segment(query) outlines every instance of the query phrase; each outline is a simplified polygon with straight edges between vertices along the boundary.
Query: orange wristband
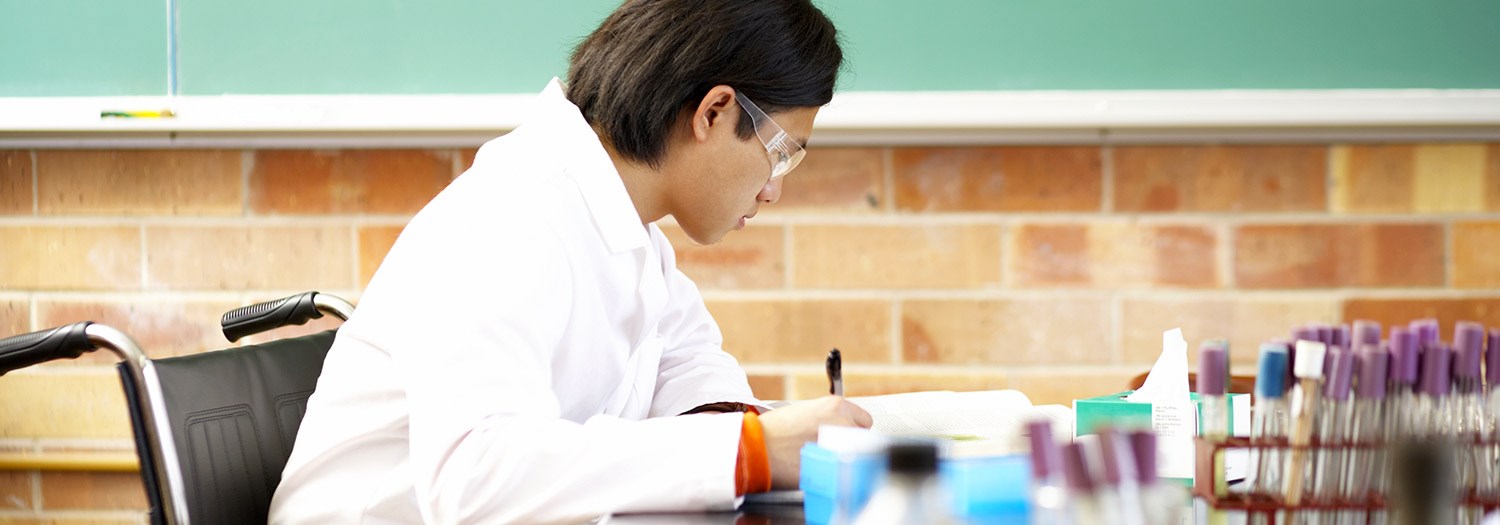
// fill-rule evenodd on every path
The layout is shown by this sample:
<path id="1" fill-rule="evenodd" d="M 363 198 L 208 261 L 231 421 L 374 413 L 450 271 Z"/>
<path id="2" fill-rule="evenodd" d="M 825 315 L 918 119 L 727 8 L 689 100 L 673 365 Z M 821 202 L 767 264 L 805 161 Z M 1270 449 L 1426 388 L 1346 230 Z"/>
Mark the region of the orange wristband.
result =
<path id="1" fill-rule="evenodd" d="M 755 412 L 751 411 L 744 414 L 738 455 L 736 463 L 736 495 L 769 491 L 771 487 L 771 476 L 762 427 Z"/>

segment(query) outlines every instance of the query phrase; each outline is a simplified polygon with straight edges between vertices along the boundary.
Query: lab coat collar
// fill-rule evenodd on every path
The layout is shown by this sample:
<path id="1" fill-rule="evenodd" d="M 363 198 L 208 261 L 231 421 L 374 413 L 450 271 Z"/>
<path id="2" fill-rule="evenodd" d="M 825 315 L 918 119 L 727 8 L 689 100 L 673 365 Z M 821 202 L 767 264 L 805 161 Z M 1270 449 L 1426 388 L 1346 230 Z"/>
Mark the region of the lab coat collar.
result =
<path id="1" fill-rule="evenodd" d="M 595 226 L 611 253 L 619 253 L 649 246 L 649 231 L 641 224 L 639 216 L 618 172 L 599 139 L 575 105 L 567 99 L 559 79 L 554 77 L 539 97 L 539 110 L 536 121 L 551 123 L 554 130 L 562 135 L 564 147 L 557 152 L 557 159 L 563 163 L 564 170 L 577 182 Z"/>

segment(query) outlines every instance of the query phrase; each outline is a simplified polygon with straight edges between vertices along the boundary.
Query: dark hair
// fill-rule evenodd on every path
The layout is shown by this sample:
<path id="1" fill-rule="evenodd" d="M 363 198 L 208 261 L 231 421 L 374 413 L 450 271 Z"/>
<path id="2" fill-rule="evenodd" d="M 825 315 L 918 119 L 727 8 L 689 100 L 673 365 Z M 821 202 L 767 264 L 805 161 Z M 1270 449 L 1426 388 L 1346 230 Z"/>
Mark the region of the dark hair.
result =
<path id="1" fill-rule="evenodd" d="M 621 155 L 656 167 L 665 153 L 666 139 L 682 111 L 700 100 L 715 85 L 728 85 L 744 94 L 768 114 L 796 107 L 818 107 L 830 102 L 843 57 L 834 25 L 810 0 L 627 0 L 578 46 L 572 55 L 567 96 Z M 741 117 L 736 133 L 745 140 L 754 133 L 749 117 Z"/>

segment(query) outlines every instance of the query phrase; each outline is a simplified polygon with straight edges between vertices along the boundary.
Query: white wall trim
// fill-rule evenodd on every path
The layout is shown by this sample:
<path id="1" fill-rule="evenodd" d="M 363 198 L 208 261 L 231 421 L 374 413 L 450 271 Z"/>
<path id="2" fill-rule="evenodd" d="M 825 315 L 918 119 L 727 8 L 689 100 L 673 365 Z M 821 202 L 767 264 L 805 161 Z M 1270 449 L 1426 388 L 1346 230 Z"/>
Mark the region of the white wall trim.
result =
<path id="1" fill-rule="evenodd" d="M 1243 90 L 840 93 L 819 115 L 815 144 L 936 144 L 1004 142 L 1084 143 L 1144 141 L 1267 140 L 1390 140 L 1394 139 L 1483 140 L 1500 138 L 1500 90 Z M 0 98 L 0 146 L 68 147 L 106 144 L 120 147 L 225 146 L 424 146 L 473 145 L 514 128 L 525 120 L 534 95 L 338 95 Z M 101 110 L 173 110 L 178 117 L 167 119 L 101 119 Z"/>

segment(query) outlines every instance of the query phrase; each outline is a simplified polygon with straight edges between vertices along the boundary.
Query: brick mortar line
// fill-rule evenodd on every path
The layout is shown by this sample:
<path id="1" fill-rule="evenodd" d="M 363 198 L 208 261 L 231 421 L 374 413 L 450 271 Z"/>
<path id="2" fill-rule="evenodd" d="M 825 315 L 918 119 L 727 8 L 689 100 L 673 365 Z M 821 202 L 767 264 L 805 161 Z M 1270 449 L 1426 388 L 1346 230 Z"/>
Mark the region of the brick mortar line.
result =
<path id="1" fill-rule="evenodd" d="M 250 202 L 250 175 L 253 169 L 255 158 L 255 154 L 253 150 L 245 149 L 241 151 L 240 167 L 241 183 L 241 217 L 252 217 Z"/>
<path id="2" fill-rule="evenodd" d="M 0 441 L 0 446 L 27 446 L 37 453 L 49 451 L 68 450 L 78 450 L 112 452 L 121 451 L 134 451 L 134 440 L 130 438 L 72 438 L 43 437 L 39 438 L 9 438 Z"/>
<path id="3" fill-rule="evenodd" d="M 137 233 L 138 237 L 138 243 L 140 254 L 140 266 L 138 287 L 143 290 L 150 286 L 149 259 L 147 232 L 147 228 L 145 224 L 139 224 Z"/>
<path id="4" fill-rule="evenodd" d="M 1220 225 L 1215 233 L 1217 246 L 1215 252 L 1218 268 L 1216 274 L 1220 285 L 1228 289 L 1236 289 L 1238 285 L 1235 273 L 1235 264 L 1236 244 L 1239 230 L 1226 224 Z"/>
<path id="5" fill-rule="evenodd" d="M 1100 209 L 1103 213 L 1110 214 L 1114 213 L 1114 199 L 1116 190 L 1115 185 L 1114 144 L 1105 144 L 1100 148 L 1101 162 L 1101 198 Z"/>
<path id="6" fill-rule="evenodd" d="M 1324 185 L 1325 197 L 1324 201 L 1325 209 L 1329 214 L 1339 213 L 1339 209 L 1337 195 L 1338 195 L 1336 186 L 1337 178 L 1334 168 L 1335 151 L 1339 146 L 1335 144 L 1329 144 L 1324 149 Z"/>
<path id="7" fill-rule="evenodd" d="M 1420 223 L 1439 223 L 1446 220 L 1461 221 L 1500 221 L 1500 213 L 1488 212 L 1424 214 L 1333 214 L 1311 213 L 1249 213 L 1243 214 L 1185 213 L 1179 214 L 1058 212 L 1054 213 L 1019 212 L 955 212 L 934 214 L 770 214 L 757 218 L 757 222 L 764 225 L 869 226 L 996 224 L 1006 225 L 1023 224 L 1078 224 L 1117 223 L 1159 225 L 1201 225 L 1206 224 L 1247 225 L 1348 224 L 1353 225 L 1395 223 L 1401 224 Z"/>
<path id="8" fill-rule="evenodd" d="M 41 477 L 40 471 L 30 472 L 28 477 L 31 482 L 32 494 L 32 510 L 40 514 L 43 510 L 42 502 L 43 496 Z"/>
<path id="9" fill-rule="evenodd" d="M 1164 301 L 1213 300 L 1269 301 L 1282 300 L 1319 300 L 1342 301 L 1352 299 L 1500 299 L 1500 288 L 1468 289 L 1424 288 L 1361 288 L 1357 289 L 1289 289 L 1267 290 L 1224 289 L 1202 290 L 1142 289 L 1017 289 L 995 290 L 945 289 L 825 289 L 703 290 L 703 298 L 708 301 L 854 300 L 1031 300 L 1106 299 L 1118 294 L 1123 300 L 1160 300 Z M 307 290 L 290 288 L 268 288 L 244 290 L 180 289 L 128 290 L 86 290 L 16 289 L 0 290 L 0 298 L 45 301 L 126 301 L 191 302 L 232 301 L 254 297 L 300 293 Z M 358 295 L 361 290 L 350 288 L 326 288 L 323 292 L 340 295 Z"/>
<path id="10" fill-rule="evenodd" d="M 0 517 L 30 517 L 36 519 L 80 520 L 84 522 L 97 519 L 120 520 L 132 519 L 139 523 L 144 523 L 145 507 L 138 510 L 84 510 L 84 508 L 60 508 L 60 510 L 46 510 L 45 507 L 35 511 L 27 510 L 0 510 Z"/>
<path id="11" fill-rule="evenodd" d="M 1455 284 L 1456 261 L 1457 257 L 1455 250 L 1455 239 L 1454 224 L 1451 220 L 1443 222 L 1443 240 L 1444 246 L 1443 250 L 1444 258 L 1443 264 L 1444 276 L 1444 283 L 1446 288 L 1453 288 Z"/>
<path id="12" fill-rule="evenodd" d="M 1124 362 L 1125 335 L 1123 318 L 1124 314 L 1125 299 L 1119 294 L 1113 294 L 1110 299 L 1110 341 L 1112 342 L 1110 352 L 1110 363 L 1116 365 Z"/>
<path id="13" fill-rule="evenodd" d="M 783 243 L 783 276 L 782 289 L 791 290 L 795 288 L 795 280 L 793 274 L 795 258 L 795 252 L 793 239 L 795 226 L 789 224 L 783 226 L 782 245 Z"/>
<path id="14" fill-rule="evenodd" d="M 361 249 L 359 232 L 362 227 L 358 224 L 351 224 L 349 228 L 350 246 L 351 248 L 349 268 L 350 270 L 351 286 L 357 288 L 362 287 L 361 276 Z"/>
<path id="15" fill-rule="evenodd" d="M 32 211 L 32 216 L 39 216 L 39 173 L 38 166 L 39 164 L 37 151 L 34 149 L 28 151 L 31 164 L 33 208 Z"/>
<path id="16" fill-rule="evenodd" d="M 1152 225 L 1294 225 L 1307 224 L 1330 225 L 1399 224 L 1457 222 L 1500 222 L 1500 213 L 1385 214 L 1349 215 L 1315 214 L 1195 214 L 1081 213 L 1021 213 L 987 212 L 982 213 L 906 214 L 825 214 L 771 215 L 756 218 L 758 225 L 853 226 L 915 226 L 950 225 L 1088 224 L 1115 223 Z M 206 215 L 183 216 L 147 215 L 0 216 L 0 226 L 117 226 L 122 218 L 132 219 L 149 226 L 298 226 L 343 225 L 354 222 L 372 226 L 405 226 L 413 216 L 409 214 L 333 214 L 327 215 Z"/>
<path id="17" fill-rule="evenodd" d="M 1120 372 L 1139 373 L 1140 364 L 1150 366 L 1150 362 L 1101 365 L 1059 364 L 1040 363 L 1036 364 L 959 363 L 945 364 L 925 364 L 877 363 L 850 362 L 845 364 L 844 371 L 876 375 L 910 375 L 917 374 L 978 376 L 1019 375 L 1028 377 L 1045 374 L 1092 373 L 1111 373 Z M 785 375 L 791 377 L 807 375 L 824 375 L 821 355 L 811 355 L 807 362 L 776 362 L 740 363 L 748 375 Z"/>
<path id="18" fill-rule="evenodd" d="M 33 291 L 28 295 L 36 300 L 77 302 L 92 301 L 118 301 L 122 300 L 139 301 L 200 301 L 204 302 L 215 301 L 239 301 L 245 292 L 240 290 L 228 291 L 184 291 L 162 290 L 136 291 L 86 291 L 65 290 L 61 291 Z M 4 297 L 9 292 L 0 292 L 0 297 Z"/>
<path id="19" fill-rule="evenodd" d="M 895 186 L 894 163 L 895 148 L 890 147 L 886 147 L 881 150 L 882 161 L 883 195 L 883 203 L 882 210 L 885 215 L 893 215 L 897 213 L 895 198 L 896 193 Z"/>
<path id="20" fill-rule="evenodd" d="M 1258 300 L 1262 301 L 1298 299 L 1309 300 L 1323 299 L 1337 301 L 1352 299 L 1413 298 L 1457 299 L 1500 298 L 1500 288 L 1473 289 L 1415 288 L 1278 289 L 1272 290 L 1222 289 L 1200 290 L 1162 289 L 1001 289 L 988 290 L 954 289 L 872 289 L 726 290 L 703 290 L 703 298 L 709 301 L 739 300 L 743 301 L 806 300 L 899 300 L 1072 299 L 1107 299 L 1116 293 L 1126 300 Z"/>
<path id="21" fill-rule="evenodd" d="M 904 327 L 902 323 L 903 310 L 904 304 L 899 298 L 891 301 L 889 309 L 890 321 L 888 330 L 889 344 L 888 357 L 891 363 L 898 363 L 902 362 L 904 353 Z"/>
<path id="22" fill-rule="evenodd" d="M 405 226 L 413 216 L 407 215 L 340 215 L 318 216 L 248 216 L 226 215 L 183 216 L 117 215 L 113 216 L 78 216 L 0 217 L 0 226 L 94 226 L 98 227 L 119 226 L 122 220 L 128 220 L 150 227 L 211 227 L 324 226 L 341 226 L 356 223 L 378 226 Z"/>

